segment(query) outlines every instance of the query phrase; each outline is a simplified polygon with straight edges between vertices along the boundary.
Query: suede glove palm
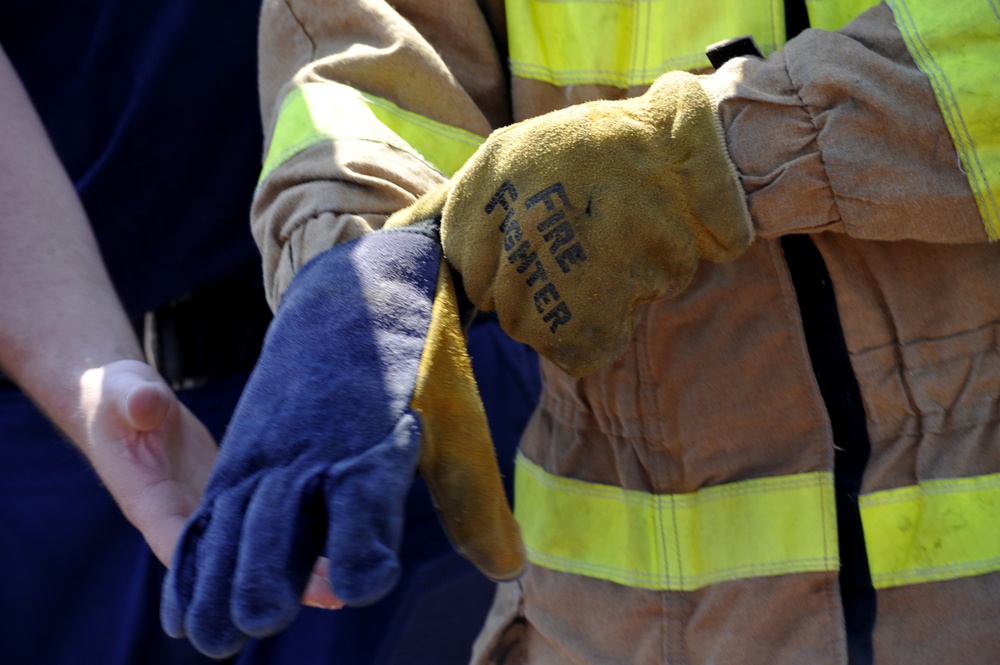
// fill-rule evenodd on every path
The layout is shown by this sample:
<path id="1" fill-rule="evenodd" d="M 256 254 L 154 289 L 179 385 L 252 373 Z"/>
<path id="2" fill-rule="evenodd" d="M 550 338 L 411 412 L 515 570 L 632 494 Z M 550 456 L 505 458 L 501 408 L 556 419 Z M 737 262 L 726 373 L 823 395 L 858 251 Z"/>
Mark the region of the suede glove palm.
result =
<path id="1" fill-rule="evenodd" d="M 689 283 L 699 260 L 726 261 L 741 255 L 753 236 L 745 201 L 722 141 L 722 130 L 708 96 L 694 75 L 674 71 L 659 78 L 645 94 L 634 99 L 585 103 L 496 130 L 450 181 L 391 218 L 387 226 L 403 226 L 422 219 L 441 217 L 445 257 L 461 275 L 469 298 L 479 309 L 495 310 L 507 334 L 531 346 L 575 377 L 595 371 L 620 356 L 630 341 L 637 307 L 658 298 L 677 294 Z"/>
<path id="2" fill-rule="evenodd" d="M 454 546 L 494 580 L 519 575 L 524 557 L 519 531 L 509 510 L 459 322 L 455 293 L 434 229 L 418 228 L 374 232 L 322 254 L 301 269 L 286 293 L 266 337 L 263 351 L 231 420 L 201 506 L 186 525 L 165 583 L 161 612 L 165 632 L 177 638 L 186 635 L 199 650 L 216 658 L 236 653 L 248 636 L 267 636 L 282 630 L 294 617 L 315 559 L 322 553 L 328 558 L 332 590 L 347 604 L 367 604 L 384 596 L 397 581 L 405 496 L 419 465 Z"/>

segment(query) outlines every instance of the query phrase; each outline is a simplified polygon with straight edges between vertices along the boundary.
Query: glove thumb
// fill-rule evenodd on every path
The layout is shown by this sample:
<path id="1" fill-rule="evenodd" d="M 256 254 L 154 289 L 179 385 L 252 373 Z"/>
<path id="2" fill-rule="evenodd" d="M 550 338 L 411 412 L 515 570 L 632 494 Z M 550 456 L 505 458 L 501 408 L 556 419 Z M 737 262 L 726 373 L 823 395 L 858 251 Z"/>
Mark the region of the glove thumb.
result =
<path id="1" fill-rule="evenodd" d="M 456 292 L 447 263 L 442 259 L 426 346 L 421 361 L 412 406 L 421 415 L 423 429 L 418 466 L 454 547 L 493 580 L 515 579 L 524 569 L 525 555 L 520 531 L 507 502 L 485 413 L 475 381 L 460 325 Z"/>

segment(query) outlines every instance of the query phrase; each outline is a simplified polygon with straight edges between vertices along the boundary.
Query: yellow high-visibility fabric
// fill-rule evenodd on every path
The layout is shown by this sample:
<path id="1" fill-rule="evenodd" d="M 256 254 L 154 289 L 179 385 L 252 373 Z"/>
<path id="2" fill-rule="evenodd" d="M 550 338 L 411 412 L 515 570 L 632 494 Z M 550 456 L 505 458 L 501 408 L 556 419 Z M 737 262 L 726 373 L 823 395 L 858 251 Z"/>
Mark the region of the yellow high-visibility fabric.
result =
<path id="1" fill-rule="evenodd" d="M 879 4 L 879 0 L 805 0 L 808 13 L 810 27 L 828 30 L 838 30 L 864 11 Z"/>
<path id="2" fill-rule="evenodd" d="M 997 112 L 1000 102 L 1000 9 L 996 0 L 955 0 L 948 2 L 929 0 L 888 0 L 888 4 L 911 54 L 919 67 L 929 78 L 985 224 L 986 230 L 992 240 L 1000 240 L 1000 206 L 996 196 L 1000 189 L 1000 117 Z"/>
<path id="3" fill-rule="evenodd" d="M 511 71 L 516 76 L 561 85 L 599 84 L 621 88 L 648 85 L 666 70 L 709 68 L 704 52 L 712 42 L 751 33 L 766 55 L 784 44 L 784 4 L 775 0 L 724 0 L 708 3 L 697 0 L 510 0 L 506 3 Z M 929 76 L 991 239 L 1000 239 L 1000 205 L 995 194 L 1000 188 L 1000 123 L 996 119 L 1000 59 L 995 56 L 1000 35 L 1000 13 L 995 0 L 958 0 L 946 4 L 930 0 L 888 0 L 896 21 L 918 66 Z M 838 29 L 860 13 L 878 3 L 871 0 L 807 0 L 811 26 L 829 30 Z"/>
<path id="4" fill-rule="evenodd" d="M 985 476 L 924 482 L 919 485 L 862 495 L 859 500 L 873 584 L 876 589 L 972 576 L 1000 570 L 1000 473 Z"/>
<path id="5" fill-rule="evenodd" d="M 260 178 L 264 179 L 277 167 L 299 152 L 319 142 L 352 139 L 381 142 L 410 153 L 450 176 L 472 155 L 485 138 L 470 132 L 441 123 L 404 109 L 389 101 L 334 82 L 306 83 L 291 91 L 282 104 Z"/>
<path id="6" fill-rule="evenodd" d="M 820 472 L 748 480 L 703 489 L 689 494 L 652 494 L 554 476 L 519 453 L 515 479 L 515 515 L 520 523 L 530 561 L 540 566 L 650 590 L 684 591 L 732 580 L 789 573 L 837 570 L 839 563 L 832 473 Z"/>
<path id="7" fill-rule="evenodd" d="M 711 67 L 704 51 L 710 44 L 736 36 L 752 34 L 765 55 L 779 48 L 785 41 L 784 2 L 779 0 L 723 0 L 716 2 L 697 0 L 603 0 L 593 1 L 543 0 L 507 0 L 506 5 L 511 73 L 516 76 L 544 81 L 561 86 L 580 84 L 600 84 L 623 88 L 650 84 L 664 71 L 698 69 Z"/>

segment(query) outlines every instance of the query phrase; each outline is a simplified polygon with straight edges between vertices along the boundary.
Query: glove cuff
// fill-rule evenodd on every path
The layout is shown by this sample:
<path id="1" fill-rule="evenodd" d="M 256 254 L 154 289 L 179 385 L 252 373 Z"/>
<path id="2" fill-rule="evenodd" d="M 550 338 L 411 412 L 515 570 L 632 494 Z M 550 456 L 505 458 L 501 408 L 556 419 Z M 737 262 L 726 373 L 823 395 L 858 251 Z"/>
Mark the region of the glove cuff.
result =
<path id="1" fill-rule="evenodd" d="M 684 72 L 668 72 L 657 79 L 640 100 L 647 119 L 660 127 L 667 140 L 663 152 L 669 171 L 682 175 L 680 194 L 686 202 L 700 257 L 717 263 L 732 260 L 743 253 L 755 236 L 755 232 L 738 172 L 729 154 L 711 77 L 697 76 Z"/>

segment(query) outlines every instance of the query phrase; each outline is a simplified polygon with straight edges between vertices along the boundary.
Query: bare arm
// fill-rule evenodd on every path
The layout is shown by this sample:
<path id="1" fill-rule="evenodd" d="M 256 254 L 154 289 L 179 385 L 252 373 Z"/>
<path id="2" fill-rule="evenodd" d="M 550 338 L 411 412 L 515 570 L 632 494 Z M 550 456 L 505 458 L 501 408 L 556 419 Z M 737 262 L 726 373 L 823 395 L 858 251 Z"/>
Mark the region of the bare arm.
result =
<path id="1" fill-rule="evenodd" d="M 182 521 L 196 505 L 215 456 L 215 443 L 205 428 L 181 404 L 159 376 L 143 362 L 139 345 L 104 267 L 88 219 L 32 105 L 5 53 L 0 49 L 0 170 L 0 329 L 0 366 L 89 459 L 128 518 L 141 530 L 160 559 L 168 563 Z"/>
<path id="2" fill-rule="evenodd" d="M 0 304 L 0 367 L 32 396 L 74 442 L 82 441 L 85 426 L 78 408 L 79 392 L 78 380 L 84 371 L 121 359 L 142 359 L 142 354 L 106 272 L 84 211 L 18 78 L 5 54 L 0 51 L 0 146 Z"/>
<path id="3" fill-rule="evenodd" d="M 23 389 L 90 461 L 128 519 L 139 529 L 160 561 L 169 565 L 180 530 L 200 500 L 217 452 L 215 440 L 199 420 L 183 406 L 159 375 L 142 361 L 143 355 L 106 270 L 84 210 L 15 71 L 1 48 L 0 53 L 0 166 L 0 336 L 0 368 Z M 325 562 L 320 562 L 303 602 L 322 607 L 340 606 L 323 579 Z"/>

